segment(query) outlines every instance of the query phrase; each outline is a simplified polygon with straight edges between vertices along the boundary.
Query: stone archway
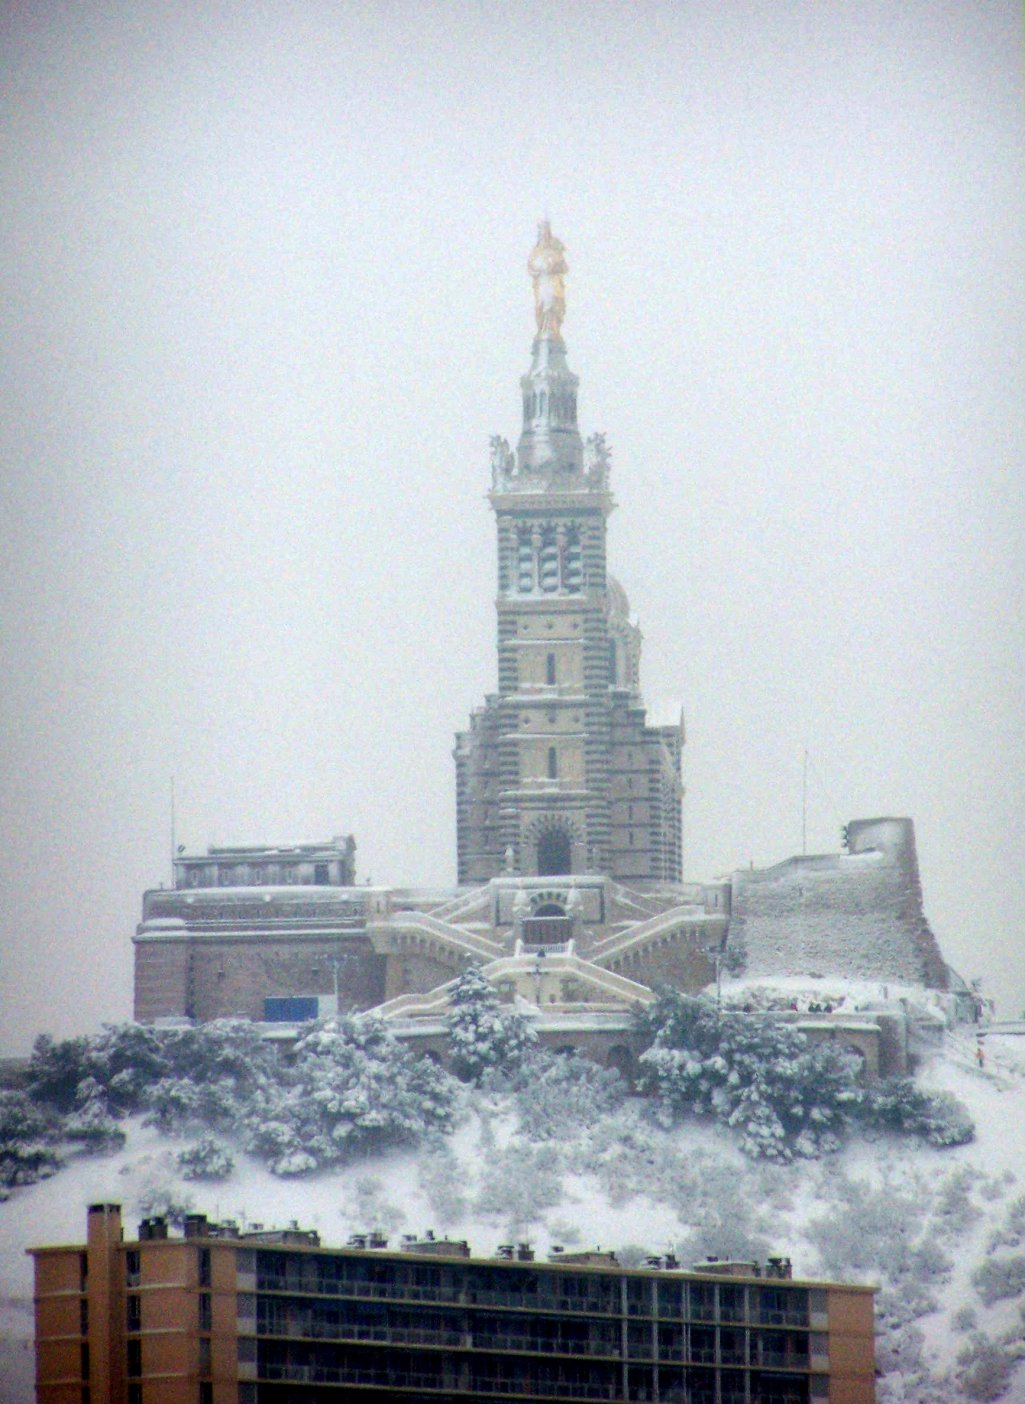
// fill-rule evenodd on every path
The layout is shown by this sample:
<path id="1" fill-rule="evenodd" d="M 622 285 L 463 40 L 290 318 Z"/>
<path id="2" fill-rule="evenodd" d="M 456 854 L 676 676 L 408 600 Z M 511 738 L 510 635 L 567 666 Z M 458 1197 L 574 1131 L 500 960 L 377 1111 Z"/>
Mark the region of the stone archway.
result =
<path id="1" fill-rule="evenodd" d="M 617 1072 L 629 1087 L 633 1086 L 635 1067 L 635 1062 L 633 1054 L 627 1046 L 620 1044 L 611 1046 L 606 1056 L 606 1067 Z"/>
<path id="2" fill-rule="evenodd" d="M 584 866 L 584 847 L 582 827 L 570 814 L 549 812 L 537 815 L 525 825 L 521 840 L 521 851 L 524 855 L 524 874 L 545 877 L 559 877 L 582 871 Z"/>
<path id="3" fill-rule="evenodd" d="M 570 835 L 564 828 L 552 826 L 542 830 L 537 840 L 537 875 L 542 876 L 567 875 L 572 870 L 572 853 Z"/>

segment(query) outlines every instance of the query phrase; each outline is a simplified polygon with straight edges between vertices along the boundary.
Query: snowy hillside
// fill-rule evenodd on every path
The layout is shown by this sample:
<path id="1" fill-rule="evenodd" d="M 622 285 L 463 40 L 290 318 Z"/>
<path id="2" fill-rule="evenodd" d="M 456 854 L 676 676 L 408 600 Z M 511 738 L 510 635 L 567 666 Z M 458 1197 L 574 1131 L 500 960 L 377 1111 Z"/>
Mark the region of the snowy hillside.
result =
<path id="1" fill-rule="evenodd" d="M 1025 1401 L 1025 1318 L 1021 1287 L 1025 1257 L 1025 1039 L 990 1039 L 985 1069 L 976 1067 L 973 1039 L 954 1035 L 920 1075 L 924 1086 L 952 1091 L 969 1107 L 978 1131 L 972 1144 L 938 1150 L 903 1138 L 851 1139 L 837 1155 L 783 1166 L 744 1158 L 732 1133 L 701 1123 L 661 1131 L 640 1099 L 566 1121 L 555 1106 L 531 1105 L 510 1095 L 464 1090 L 455 1131 L 418 1150 L 374 1156 L 339 1170 L 299 1180 L 276 1177 L 256 1161 L 237 1153 L 234 1173 L 219 1184 L 183 1180 L 176 1158 L 186 1143 L 130 1120 L 126 1145 L 115 1154 L 77 1158 L 55 1176 L 17 1190 L 0 1209 L 0 1374 L 3 1404 L 31 1401 L 31 1275 L 27 1244 L 81 1240 L 87 1203 L 100 1200 L 123 1202 L 128 1221 L 171 1204 L 199 1208 L 213 1217 L 315 1227 L 327 1244 L 342 1244 L 352 1231 L 377 1227 L 391 1234 L 434 1228 L 467 1238 L 480 1255 L 511 1237 L 528 1238 L 542 1250 L 553 1244 L 613 1247 L 630 1263 L 644 1250 L 675 1249 L 687 1263 L 705 1254 L 790 1255 L 797 1275 L 878 1282 L 880 1400 L 887 1404 L 954 1404 L 966 1400 Z"/>

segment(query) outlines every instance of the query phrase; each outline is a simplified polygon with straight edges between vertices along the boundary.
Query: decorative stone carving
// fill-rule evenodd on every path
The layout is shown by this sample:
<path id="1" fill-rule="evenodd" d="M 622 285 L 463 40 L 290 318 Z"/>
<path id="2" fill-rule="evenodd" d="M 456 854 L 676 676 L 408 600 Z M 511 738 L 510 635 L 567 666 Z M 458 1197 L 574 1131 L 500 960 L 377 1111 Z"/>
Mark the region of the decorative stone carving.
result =
<path id="1" fill-rule="evenodd" d="M 516 468 L 515 454 L 510 447 L 507 439 L 498 435 L 491 435 L 489 441 L 491 460 L 492 486 L 497 489 L 504 487 L 515 474 Z"/>
<path id="2" fill-rule="evenodd" d="M 591 435 L 585 442 L 585 472 L 589 486 L 596 488 L 605 488 L 608 482 L 611 460 L 611 453 L 604 431 Z"/>

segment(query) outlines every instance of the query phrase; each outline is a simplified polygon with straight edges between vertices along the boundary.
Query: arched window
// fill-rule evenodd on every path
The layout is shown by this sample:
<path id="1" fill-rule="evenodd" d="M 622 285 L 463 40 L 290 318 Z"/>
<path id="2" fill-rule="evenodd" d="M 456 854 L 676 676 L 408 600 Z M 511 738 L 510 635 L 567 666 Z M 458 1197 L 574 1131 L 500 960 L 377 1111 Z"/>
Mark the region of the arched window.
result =
<path id="1" fill-rule="evenodd" d="M 575 533 L 571 533 L 567 538 L 564 548 L 562 567 L 564 589 L 569 593 L 578 593 L 582 590 L 583 576 L 582 554 L 579 538 Z"/>
<path id="2" fill-rule="evenodd" d="M 558 591 L 560 582 L 560 566 L 559 549 L 553 532 L 547 531 L 539 554 L 539 584 L 542 591 L 546 593 L 554 593 Z"/>
<path id="3" fill-rule="evenodd" d="M 517 545 L 517 588 L 522 593 L 530 593 L 534 587 L 534 553 L 529 533 L 521 533 L 518 538 Z"/>
<path id="4" fill-rule="evenodd" d="M 548 653 L 546 660 L 546 683 L 553 686 L 556 682 L 556 661 L 554 653 Z"/>
<path id="5" fill-rule="evenodd" d="M 553 746 L 548 748 L 547 755 L 547 770 L 548 778 L 554 779 L 558 777 L 557 749 Z"/>

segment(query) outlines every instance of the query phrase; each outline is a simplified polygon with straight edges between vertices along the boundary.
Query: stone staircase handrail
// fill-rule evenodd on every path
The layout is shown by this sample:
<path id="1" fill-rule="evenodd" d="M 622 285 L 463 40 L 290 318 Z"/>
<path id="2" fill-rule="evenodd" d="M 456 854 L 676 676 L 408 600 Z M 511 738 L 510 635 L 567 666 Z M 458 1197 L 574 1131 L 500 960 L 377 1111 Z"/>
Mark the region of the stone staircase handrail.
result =
<path id="1" fill-rule="evenodd" d="M 421 930 L 469 953 L 493 959 L 502 953 L 502 947 L 494 941 L 466 929 L 440 919 L 433 915 L 415 912 L 399 912 L 369 924 L 380 929 Z"/>
<path id="2" fill-rule="evenodd" d="M 700 925 L 725 922 L 721 913 L 710 913 L 692 904 L 686 904 L 669 910 L 630 927 L 626 932 L 616 933 L 596 943 L 589 952 L 589 958 L 597 963 L 624 950 L 644 944 L 648 941 L 679 927 Z"/>

